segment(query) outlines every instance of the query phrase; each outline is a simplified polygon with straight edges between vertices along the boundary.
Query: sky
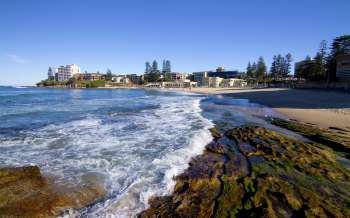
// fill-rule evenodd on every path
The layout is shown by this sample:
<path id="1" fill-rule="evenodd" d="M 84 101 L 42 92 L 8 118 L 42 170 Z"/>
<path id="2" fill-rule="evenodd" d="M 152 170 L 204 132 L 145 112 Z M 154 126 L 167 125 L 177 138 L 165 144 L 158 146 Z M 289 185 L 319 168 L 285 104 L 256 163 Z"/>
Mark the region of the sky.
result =
<path id="1" fill-rule="evenodd" d="M 32 85 L 47 77 L 48 66 L 56 67 L 62 65 L 74 63 L 79 65 L 83 71 L 94 72 L 104 72 L 109 68 L 115 74 L 130 73 L 141 74 L 144 70 L 146 61 L 157 60 L 160 67 L 163 59 L 170 59 L 174 72 L 188 72 L 208 70 L 215 70 L 219 65 L 231 70 L 245 70 L 248 61 L 255 61 L 262 55 L 269 66 L 274 55 L 291 53 L 295 62 L 304 59 L 307 55 L 314 56 L 322 40 L 332 41 L 335 37 L 350 33 L 350 0 L 199 0 L 36 0 L 1 0 L 0 9 L 0 85 Z"/>

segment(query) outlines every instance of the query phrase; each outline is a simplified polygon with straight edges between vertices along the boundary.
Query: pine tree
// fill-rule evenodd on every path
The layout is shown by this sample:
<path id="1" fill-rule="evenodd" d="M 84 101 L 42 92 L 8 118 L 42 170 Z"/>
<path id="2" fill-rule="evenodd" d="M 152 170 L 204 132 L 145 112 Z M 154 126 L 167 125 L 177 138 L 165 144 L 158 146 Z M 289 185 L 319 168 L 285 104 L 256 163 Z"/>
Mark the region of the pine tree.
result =
<path id="1" fill-rule="evenodd" d="M 291 72 L 292 62 L 293 61 L 292 56 L 289 52 L 285 57 L 285 67 L 286 75 L 284 76 L 288 76 Z"/>
<path id="2" fill-rule="evenodd" d="M 279 54 L 277 57 L 276 65 L 277 67 L 277 72 L 276 77 L 278 78 L 282 78 L 284 73 L 284 67 L 285 61 L 282 55 Z"/>
<path id="3" fill-rule="evenodd" d="M 253 78 L 254 77 L 253 72 L 252 66 L 250 61 L 249 63 L 248 61 L 247 69 L 246 70 L 246 74 L 248 78 Z"/>
<path id="4" fill-rule="evenodd" d="M 277 58 L 276 54 L 275 56 L 274 54 L 272 65 L 271 63 L 270 73 L 272 77 L 276 79 L 278 74 Z"/>
<path id="5" fill-rule="evenodd" d="M 327 59 L 327 72 L 328 82 L 331 82 L 336 80 L 336 58 L 341 55 L 350 54 L 350 35 L 344 35 L 339 37 L 338 37 L 333 40 L 329 57 Z"/>
<path id="6" fill-rule="evenodd" d="M 263 57 L 259 57 L 256 68 L 256 77 L 259 81 L 260 80 L 264 79 L 266 74 L 267 68 L 264 60 Z"/>
<path id="7" fill-rule="evenodd" d="M 146 74 L 150 73 L 152 69 L 150 64 L 151 63 L 147 61 L 145 64 L 146 67 L 145 72 Z"/>
<path id="8" fill-rule="evenodd" d="M 171 73 L 171 63 L 168 59 L 166 62 L 166 64 L 167 72 L 170 73 Z"/>
<path id="9" fill-rule="evenodd" d="M 252 78 L 256 78 L 257 66 L 256 62 L 253 62 L 252 67 Z"/>
<path id="10" fill-rule="evenodd" d="M 152 64 L 152 71 L 155 71 L 153 72 L 158 71 L 158 64 L 156 60 L 154 60 Z"/>
<path id="11" fill-rule="evenodd" d="M 110 69 L 107 69 L 106 73 L 106 77 L 105 77 L 107 81 L 111 81 L 112 79 L 112 73 Z"/>

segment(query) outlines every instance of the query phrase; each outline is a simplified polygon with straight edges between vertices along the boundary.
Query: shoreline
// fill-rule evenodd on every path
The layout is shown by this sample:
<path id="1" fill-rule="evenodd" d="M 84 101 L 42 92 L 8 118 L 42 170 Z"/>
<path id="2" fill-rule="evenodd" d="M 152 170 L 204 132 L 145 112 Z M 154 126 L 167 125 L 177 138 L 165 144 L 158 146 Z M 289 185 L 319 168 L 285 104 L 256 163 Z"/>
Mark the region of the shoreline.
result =
<path id="1" fill-rule="evenodd" d="M 345 93 L 331 92 L 316 90 L 287 89 L 281 88 L 249 89 L 226 89 L 204 88 L 196 88 L 198 89 L 187 90 L 187 92 L 214 95 L 223 95 L 227 97 L 242 99 L 247 99 L 251 102 L 266 106 L 273 109 L 277 112 L 285 115 L 289 118 L 293 120 L 318 126 L 324 128 L 336 127 L 337 128 L 346 128 L 350 129 L 350 95 Z"/>
<path id="2" fill-rule="evenodd" d="M 250 102 L 259 104 L 268 107 L 292 120 L 325 128 L 345 128 L 350 129 L 350 94 L 332 91 L 307 89 L 272 88 L 263 88 L 259 89 L 245 88 L 165 88 L 129 87 L 107 87 L 104 89 L 138 89 L 149 90 L 170 91 L 210 95 L 222 95 L 233 98 L 242 99 L 248 99 Z M 281 103 L 278 101 L 284 101 Z"/>
<path id="3" fill-rule="evenodd" d="M 350 129 L 350 94 L 324 90 L 302 89 L 274 88 L 263 88 L 259 89 L 245 88 L 204 88 L 200 87 L 196 88 L 151 88 L 139 86 L 134 87 L 100 87 L 95 89 L 134 89 L 151 90 L 166 91 L 183 92 L 210 95 L 222 95 L 239 99 L 247 99 L 251 102 L 266 106 L 281 114 L 286 116 L 290 119 L 324 128 L 328 128 L 332 127 L 339 128 L 346 128 Z M 60 88 L 58 87 L 48 87 L 51 88 Z M 80 89 L 87 89 L 85 88 L 77 88 Z"/>

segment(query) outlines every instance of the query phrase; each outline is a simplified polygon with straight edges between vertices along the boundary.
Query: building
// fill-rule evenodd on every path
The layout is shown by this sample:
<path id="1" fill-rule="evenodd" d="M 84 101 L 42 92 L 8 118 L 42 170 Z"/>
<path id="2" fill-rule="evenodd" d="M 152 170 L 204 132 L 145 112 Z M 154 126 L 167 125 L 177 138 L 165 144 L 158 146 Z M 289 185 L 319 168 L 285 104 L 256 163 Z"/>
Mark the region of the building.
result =
<path id="1" fill-rule="evenodd" d="M 208 87 L 215 88 L 219 88 L 221 84 L 224 79 L 220 77 L 208 77 L 206 78 L 207 82 L 206 83 Z"/>
<path id="2" fill-rule="evenodd" d="M 337 65 L 336 76 L 340 81 L 350 81 L 350 54 L 346 55 L 342 55 L 337 57 L 336 60 Z"/>
<path id="3" fill-rule="evenodd" d="M 237 78 L 232 78 L 228 79 L 224 79 L 221 83 L 220 86 L 223 87 L 243 87 L 247 85 L 247 82 L 245 80 Z"/>
<path id="4" fill-rule="evenodd" d="M 225 70 L 225 68 L 223 67 L 218 67 L 216 70 L 216 72 L 224 72 Z"/>
<path id="5" fill-rule="evenodd" d="M 58 67 L 57 72 L 55 74 L 55 80 L 58 81 L 66 81 L 68 80 L 77 74 L 80 74 L 80 67 L 78 65 L 74 64 L 69 64 L 71 65 L 62 66 Z"/>
<path id="6" fill-rule="evenodd" d="M 105 80 L 105 75 L 97 73 L 86 73 L 84 74 L 77 74 L 74 76 L 77 80 L 92 81 L 101 80 Z"/>
<path id="7" fill-rule="evenodd" d="M 190 88 L 197 87 L 197 83 L 195 82 L 193 82 L 189 80 L 184 80 L 182 81 L 177 81 L 167 82 L 163 82 L 161 83 L 161 87 L 166 88 Z"/>
<path id="8" fill-rule="evenodd" d="M 188 73 L 171 73 L 171 80 L 174 81 L 185 81 L 187 79 L 188 75 Z"/>
<path id="9" fill-rule="evenodd" d="M 242 76 L 242 74 L 237 71 L 224 71 L 226 70 L 222 67 L 220 67 L 214 72 L 212 71 L 208 73 L 208 76 L 211 77 L 220 77 L 225 79 L 234 78 L 238 78 Z"/>
<path id="10" fill-rule="evenodd" d="M 139 84 L 141 81 L 141 76 L 139 76 L 136 74 L 129 74 L 125 76 L 134 84 Z"/>
<path id="11" fill-rule="evenodd" d="M 208 71 L 203 71 L 201 72 L 193 72 L 193 81 L 196 82 L 197 82 L 198 86 L 207 86 L 207 83 Z"/>
<path id="12" fill-rule="evenodd" d="M 113 76 L 112 78 L 112 82 L 126 84 L 130 83 L 130 79 L 126 76 Z"/>
<path id="13" fill-rule="evenodd" d="M 197 82 L 198 84 L 198 86 L 217 87 L 217 82 L 215 82 L 220 80 L 216 78 L 228 79 L 239 78 L 242 76 L 242 75 L 243 74 L 237 71 L 225 71 L 225 68 L 223 67 L 219 67 L 215 70 L 217 71 L 210 71 L 194 72 L 193 75 L 193 81 Z M 212 78 L 210 77 L 215 78 L 217 79 L 209 79 L 207 78 Z"/>

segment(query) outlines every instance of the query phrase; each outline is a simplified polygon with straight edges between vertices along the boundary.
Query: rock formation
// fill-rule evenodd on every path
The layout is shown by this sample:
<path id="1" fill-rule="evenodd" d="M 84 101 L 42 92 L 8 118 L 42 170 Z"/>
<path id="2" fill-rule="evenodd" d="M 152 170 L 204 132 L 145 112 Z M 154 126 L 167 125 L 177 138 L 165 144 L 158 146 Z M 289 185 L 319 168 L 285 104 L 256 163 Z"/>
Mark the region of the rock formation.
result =
<path id="1" fill-rule="evenodd" d="M 0 217 L 54 217 L 63 213 L 68 209 L 80 209 L 102 198 L 105 194 L 104 188 L 99 184 L 92 182 L 79 186 L 69 188 L 56 186 L 41 174 L 39 168 L 35 166 L 27 166 L 29 167 L 7 168 L 0 169 Z"/>
<path id="2" fill-rule="evenodd" d="M 150 207 L 139 214 L 139 217 L 350 217 L 350 171 L 339 162 L 335 152 L 331 149 L 320 143 L 298 141 L 264 128 L 253 126 L 246 126 L 232 129 L 220 135 L 216 129 L 212 131 L 215 140 L 207 146 L 203 154 L 194 158 L 185 172 L 175 178 L 177 182 L 174 191 L 170 196 L 154 197 L 149 200 Z"/>

